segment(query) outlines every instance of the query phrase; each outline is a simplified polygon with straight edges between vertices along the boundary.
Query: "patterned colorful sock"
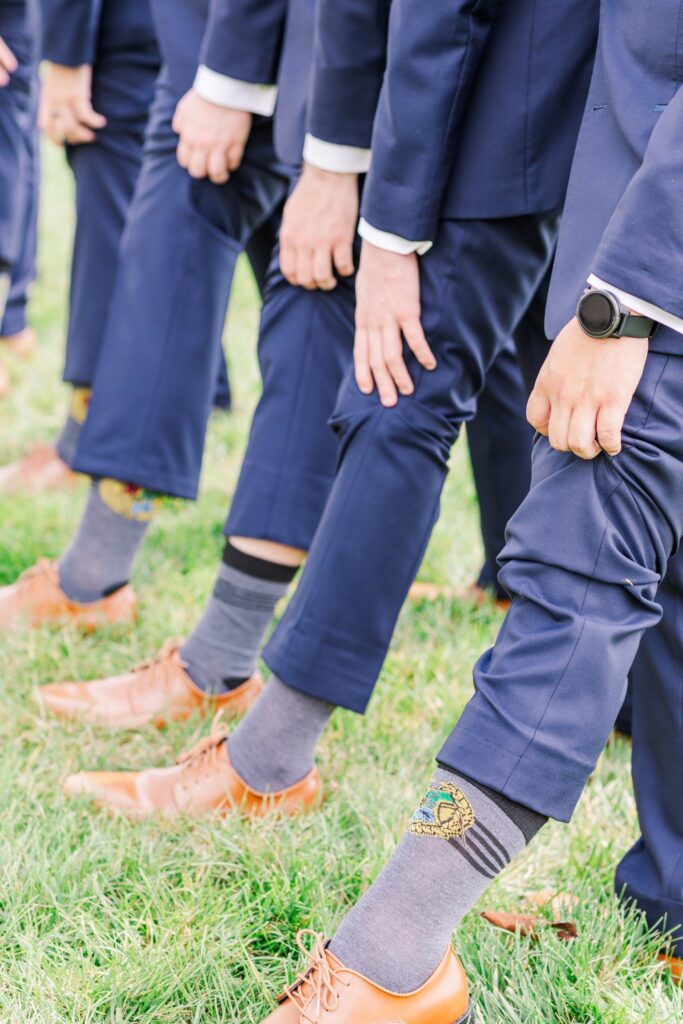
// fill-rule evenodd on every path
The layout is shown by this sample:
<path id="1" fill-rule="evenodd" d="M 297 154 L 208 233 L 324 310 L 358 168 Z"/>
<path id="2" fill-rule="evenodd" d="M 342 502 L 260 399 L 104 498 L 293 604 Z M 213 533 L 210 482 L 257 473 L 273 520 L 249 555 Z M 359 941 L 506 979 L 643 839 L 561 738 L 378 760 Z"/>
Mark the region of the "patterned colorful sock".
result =
<path id="1" fill-rule="evenodd" d="M 287 788 L 302 779 L 312 768 L 317 744 L 335 706 L 286 686 L 276 676 L 272 676 L 261 695 L 228 740 L 231 762 L 242 779 L 253 789 L 261 793 L 274 792 Z"/>
<path id="2" fill-rule="evenodd" d="M 344 964 L 383 987 L 402 993 L 414 991 L 430 977 L 440 962 L 454 929 L 498 874 L 521 852 L 547 819 L 541 815 L 455 773 L 438 769 L 394 854 L 370 888 L 342 922 L 331 943 L 331 950 Z"/>
<path id="3" fill-rule="evenodd" d="M 73 389 L 68 414 L 55 445 L 57 452 L 62 460 L 68 465 L 72 464 L 82 426 L 86 420 L 92 389 L 88 387 L 75 386 Z"/>
<path id="4" fill-rule="evenodd" d="M 285 594 L 298 569 L 257 558 L 240 551 L 228 541 L 213 592 L 197 625 L 184 644 L 180 653 L 190 677 L 199 688 L 212 693 L 226 692 L 243 682 L 254 673 L 266 631 L 272 620 L 277 603 Z"/>
<path id="5" fill-rule="evenodd" d="M 81 603 L 96 601 L 118 589 L 128 582 L 135 557 L 160 499 L 141 489 L 110 479 L 103 479 L 92 483 L 86 506 L 77 531 L 59 564 L 59 575 L 62 588 L 71 600 Z"/>

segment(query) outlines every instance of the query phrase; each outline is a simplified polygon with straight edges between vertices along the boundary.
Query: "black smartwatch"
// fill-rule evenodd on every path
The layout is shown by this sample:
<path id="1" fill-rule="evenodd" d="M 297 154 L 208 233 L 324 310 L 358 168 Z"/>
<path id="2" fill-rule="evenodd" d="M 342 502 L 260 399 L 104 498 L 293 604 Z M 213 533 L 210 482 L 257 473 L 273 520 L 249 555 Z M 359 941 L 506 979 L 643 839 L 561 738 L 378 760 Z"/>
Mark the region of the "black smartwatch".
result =
<path id="1" fill-rule="evenodd" d="M 644 316 L 634 316 L 623 309 L 615 296 L 606 290 L 587 289 L 579 301 L 576 312 L 576 316 L 584 333 L 596 339 L 620 338 L 624 336 L 636 338 L 649 338 L 655 333 L 659 325 L 657 321 Z"/>

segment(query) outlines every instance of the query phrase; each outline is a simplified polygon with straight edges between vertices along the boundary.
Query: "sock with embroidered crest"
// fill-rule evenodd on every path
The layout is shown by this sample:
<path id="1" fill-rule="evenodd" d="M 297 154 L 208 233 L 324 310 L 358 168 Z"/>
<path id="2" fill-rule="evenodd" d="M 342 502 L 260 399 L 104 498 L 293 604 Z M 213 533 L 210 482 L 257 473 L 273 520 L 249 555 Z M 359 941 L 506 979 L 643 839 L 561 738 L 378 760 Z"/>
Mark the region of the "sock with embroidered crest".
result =
<path id="1" fill-rule="evenodd" d="M 393 856 L 355 907 L 346 915 L 331 942 L 330 950 L 344 965 L 390 991 L 405 993 L 414 991 L 426 982 L 439 964 L 453 932 L 465 914 L 469 912 L 493 880 L 521 852 L 547 819 L 543 816 L 467 778 L 440 768 L 436 772 Z"/>
<path id="2" fill-rule="evenodd" d="M 143 490 L 112 479 L 102 479 L 92 482 L 84 512 L 77 530 L 58 567 L 61 587 L 72 601 L 87 603 L 102 599 L 128 582 L 134 561 L 160 498 Z"/>
<path id="3" fill-rule="evenodd" d="M 68 414 L 55 444 L 58 455 L 67 465 L 71 466 L 73 461 L 81 430 L 86 418 L 91 394 L 91 388 L 83 386 L 74 386 L 71 397 Z"/>

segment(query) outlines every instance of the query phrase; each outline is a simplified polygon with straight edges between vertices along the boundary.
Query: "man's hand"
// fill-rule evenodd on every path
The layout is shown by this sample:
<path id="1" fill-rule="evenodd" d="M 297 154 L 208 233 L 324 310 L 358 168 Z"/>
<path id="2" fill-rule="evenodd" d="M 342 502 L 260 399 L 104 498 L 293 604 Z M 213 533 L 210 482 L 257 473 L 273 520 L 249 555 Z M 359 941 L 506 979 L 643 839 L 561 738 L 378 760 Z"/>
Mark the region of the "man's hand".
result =
<path id="1" fill-rule="evenodd" d="M 336 285 L 335 269 L 340 276 L 349 276 L 354 272 L 353 246 L 359 211 L 358 175 L 354 173 L 332 173 L 304 163 L 300 179 L 285 206 L 280 233 L 280 265 L 283 276 L 292 284 L 309 289 L 332 290 Z"/>
<path id="2" fill-rule="evenodd" d="M 251 113 L 217 105 L 203 98 L 192 88 L 183 97 L 177 105 L 173 121 L 173 129 L 180 137 L 177 149 L 177 158 L 180 166 L 187 170 L 191 177 L 198 179 L 208 177 L 214 184 L 224 184 L 240 165 L 252 125 L 253 117 Z"/>
<path id="3" fill-rule="evenodd" d="M 356 382 L 363 393 L 371 393 L 376 383 L 381 403 L 386 406 L 394 406 L 398 400 L 397 389 L 403 395 L 412 394 L 414 387 L 403 358 L 403 338 L 422 366 L 429 370 L 434 369 L 436 361 L 425 337 L 420 320 L 420 292 L 418 258 L 416 254 L 400 255 L 386 251 L 363 241 L 356 290 L 357 297 L 355 347 L 354 354 Z"/>
<path id="4" fill-rule="evenodd" d="M 553 448 L 562 451 L 570 451 L 584 459 L 594 459 L 602 450 L 613 457 L 621 451 L 621 433 L 625 417 L 643 372 L 648 352 L 648 340 L 629 338 L 597 340 L 586 335 L 574 318 L 557 337 L 541 370 L 527 407 L 527 417 L 533 427 L 548 438 Z"/>
<path id="5" fill-rule="evenodd" d="M 46 65 L 42 80 L 39 120 L 40 130 L 56 144 L 61 146 L 66 142 L 75 145 L 90 143 L 96 139 L 95 132 L 106 125 L 106 118 L 94 110 L 91 102 L 92 82 L 92 68 L 88 64 L 73 68 L 52 63 Z"/>
<path id="6" fill-rule="evenodd" d="M 16 71 L 18 67 L 18 63 L 16 58 L 9 47 L 0 36 L 0 89 L 9 83 L 11 74 Z"/>

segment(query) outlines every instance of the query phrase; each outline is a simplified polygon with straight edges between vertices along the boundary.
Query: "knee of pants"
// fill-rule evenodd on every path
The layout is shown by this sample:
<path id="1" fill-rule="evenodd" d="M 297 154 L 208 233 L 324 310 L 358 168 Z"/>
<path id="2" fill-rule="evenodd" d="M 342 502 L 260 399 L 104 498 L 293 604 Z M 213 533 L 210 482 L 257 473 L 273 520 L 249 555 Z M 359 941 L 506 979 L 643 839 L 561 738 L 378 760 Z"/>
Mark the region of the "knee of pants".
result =
<path id="1" fill-rule="evenodd" d="M 336 407 L 328 422 L 337 435 L 340 447 L 340 461 L 344 458 L 350 448 L 361 432 L 366 436 L 376 426 L 385 446 L 394 446 L 397 452 L 408 449 L 416 454 L 420 454 L 443 469 L 447 468 L 451 448 L 459 435 L 462 418 L 443 415 L 425 403 L 409 397 L 400 397 L 396 406 L 388 409 L 381 404 L 375 391 L 370 395 L 361 394 L 350 369 L 341 387 Z"/>
<path id="2" fill-rule="evenodd" d="M 619 618 L 627 628 L 630 622 L 651 625 L 659 619 L 660 610 L 655 601 L 664 554 L 662 542 L 654 529 L 643 529 L 643 510 L 606 456 L 589 462 L 553 450 L 543 437 L 535 443 L 532 489 L 507 526 L 506 544 L 499 558 L 503 566 L 499 579 L 508 592 L 532 601 L 549 610 L 556 609 L 559 616 L 562 608 L 607 622 Z"/>

